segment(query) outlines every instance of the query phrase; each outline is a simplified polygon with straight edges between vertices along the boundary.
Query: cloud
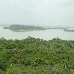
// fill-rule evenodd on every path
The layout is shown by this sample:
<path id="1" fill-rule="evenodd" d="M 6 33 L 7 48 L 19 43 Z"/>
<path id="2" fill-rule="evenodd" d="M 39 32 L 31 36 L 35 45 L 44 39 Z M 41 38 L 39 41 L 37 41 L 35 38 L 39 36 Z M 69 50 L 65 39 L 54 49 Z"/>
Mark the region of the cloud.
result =
<path id="1" fill-rule="evenodd" d="M 31 24 L 49 24 L 47 25 L 51 24 L 49 25 L 54 24 L 52 25 L 61 24 L 59 25 L 66 24 L 70 23 L 69 24 L 71 23 L 74 24 L 74 22 L 72 20 L 74 19 L 73 15 L 74 17 L 74 0 L 0 0 L 0 17 L 1 17 L 0 19 L 1 23 L 16 23 Z"/>
<path id="2" fill-rule="evenodd" d="M 65 6 L 74 6 L 74 0 L 62 0 L 60 3 L 60 5 Z"/>

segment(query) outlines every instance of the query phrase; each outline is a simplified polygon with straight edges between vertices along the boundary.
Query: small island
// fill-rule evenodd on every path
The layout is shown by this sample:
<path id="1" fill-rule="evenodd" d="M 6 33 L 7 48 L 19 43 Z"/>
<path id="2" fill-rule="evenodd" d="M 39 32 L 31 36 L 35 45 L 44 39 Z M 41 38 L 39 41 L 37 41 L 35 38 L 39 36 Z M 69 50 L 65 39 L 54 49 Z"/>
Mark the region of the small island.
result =
<path id="1" fill-rule="evenodd" d="M 39 30 L 43 30 L 47 29 L 40 26 L 33 26 L 21 25 L 11 25 L 7 27 L 3 27 L 4 29 L 8 29 L 16 32 L 21 32 L 30 31 Z"/>
<path id="2" fill-rule="evenodd" d="M 17 32 L 21 32 L 32 31 L 44 30 L 51 29 L 62 29 L 67 32 L 74 32 L 74 28 L 66 27 L 61 27 L 55 26 L 57 27 L 48 26 L 42 27 L 44 26 L 38 26 L 26 25 L 18 25 L 14 24 L 16 25 L 5 26 L 2 28 L 7 29 Z"/>
<path id="3" fill-rule="evenodd" d="M 70 32 L 74 32 L 74 28 L 68 28 L 64 29 L 64 31 Z"/>

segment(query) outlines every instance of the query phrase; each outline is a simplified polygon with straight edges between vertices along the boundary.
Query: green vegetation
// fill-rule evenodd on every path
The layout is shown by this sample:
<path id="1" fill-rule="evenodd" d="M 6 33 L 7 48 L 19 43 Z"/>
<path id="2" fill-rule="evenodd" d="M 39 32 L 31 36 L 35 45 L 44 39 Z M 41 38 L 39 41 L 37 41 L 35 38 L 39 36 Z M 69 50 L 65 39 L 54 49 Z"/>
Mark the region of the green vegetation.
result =
<path id="1" fill-rule="evenodd" d="M 3 38 L 0 39 L 0 74 L 74 74 L 74 41 L 72 41 L 62 40 L 58 38 L 57 39 L 53 39 L 48 41 L 41 39 L 37 38 L 39 39 L 31 38 L 33 37 L 28 37 L 28 38 L 20 40 L 7 40 Z"/>
<path id="2" fill-rule="evenodd" d="M 8 27 L 4 27 L 4 29 L 7 29 L 17 32 L 29 31 L 38 30 L 45 30 L 45 28 L 37 26 L 33 26 L 21 25 L 11 25 Z"/>

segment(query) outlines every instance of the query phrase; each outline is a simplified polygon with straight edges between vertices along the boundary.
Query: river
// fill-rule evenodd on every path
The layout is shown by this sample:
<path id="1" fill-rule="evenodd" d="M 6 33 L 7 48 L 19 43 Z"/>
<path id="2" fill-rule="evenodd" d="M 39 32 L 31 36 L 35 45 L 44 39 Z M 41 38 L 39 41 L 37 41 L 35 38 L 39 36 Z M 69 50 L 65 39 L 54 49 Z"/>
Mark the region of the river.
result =
<path id="1" fill-rule="evenodd" d="M 6 39 L 14 39 L 12 40 L 16 39 L 20 39 L 19 40 L 27 38 L 28 36 L 36 38 L 38 38 L 46 40 L 50 40 L 54 38 L 59 38 L 65 40 L 74 40 L 74 32 L 67 32 L 62 29 L 55 29 L 43 30 L 35 31 L 21 32 L 15 32 L 7 29 L 3 29 L 3 26 L 0 26 L 0 38 L 4 37 Z"/>

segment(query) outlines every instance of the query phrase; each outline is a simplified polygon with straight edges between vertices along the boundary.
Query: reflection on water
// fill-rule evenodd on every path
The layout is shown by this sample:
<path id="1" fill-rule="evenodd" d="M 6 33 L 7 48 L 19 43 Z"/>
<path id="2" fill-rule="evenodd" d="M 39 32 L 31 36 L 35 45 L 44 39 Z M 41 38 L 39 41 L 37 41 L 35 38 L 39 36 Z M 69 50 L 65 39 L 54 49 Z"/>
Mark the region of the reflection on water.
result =
<path id="1" fill-rule="evenodd" d="M 3 37 L 7 39 L 23 39 L 28 37 L 29 36 L 36 38 L 40 38 L 46 40 L 50 40 L 50 39 L 59 37 L 60 39 L 69 40 L 74 40 L 74 32 L 67 32 L 62 29 L 57 29 L 43 30 L 37 31 L 23 32 L 14 32 L 7 29 L 3 29 L 3 26 L 0 26 L 0 38 Z"/>

